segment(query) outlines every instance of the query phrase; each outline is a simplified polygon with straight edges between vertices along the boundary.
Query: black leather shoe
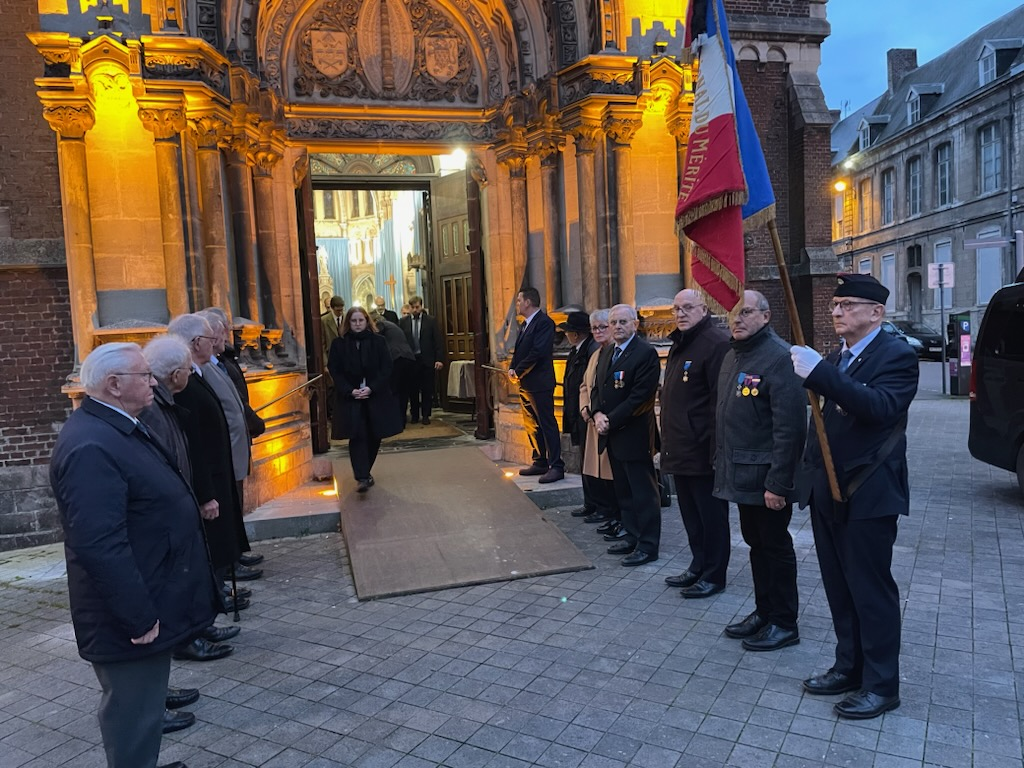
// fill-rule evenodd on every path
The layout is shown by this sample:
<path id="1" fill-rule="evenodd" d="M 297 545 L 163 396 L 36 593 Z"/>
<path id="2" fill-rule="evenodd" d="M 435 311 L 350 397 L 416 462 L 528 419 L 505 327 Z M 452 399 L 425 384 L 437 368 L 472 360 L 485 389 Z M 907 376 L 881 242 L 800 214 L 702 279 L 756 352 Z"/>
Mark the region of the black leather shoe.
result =
<path id="1" fill-rule="evenodd" d="M 243 565 L 235 565 L 234 576 L 235 580 L 240 581 L 256 580 L 262 577 L 263 573 L 262 569 L 249 568 Z"/>
<path id="2" fill-rule="evenodd" d="M 839 672 L 834 669 L 829 669 L 826 673 L 803 680 L 803 688 L 808 693 L 816 695 L 832 695 L 860 690 L 860 681 L 854 679 L 849 675 Z"/>
<path id="3" fill-rule="evenodd" d="M 620 555 L 625 555 L 633 553 L 635 549 L 635 544 L 627 541 L 621 541 L 618 543 L 614 544 L 607 549 L 607 554 Z"/>
<path id="4" fill-rule="evenodd" d="M 759 615 L 756 610 L 741 621 L 726 626 L 724 632 L 729 638 L 740 639 L 751 637 L 759 633 L 769 622 Z"/>
<path id="5" fill-rule="evenodd" d="M 625 567 L 630 567 L 642 565 L 651 562 L 656 561 L 658 557 L 640 550 L 636 550 L 621 560 L 621 565 Z"/>
<path id="6" fill-rule="evenodd" d="M 165 709 L 163 717 L 162 732 L 166 734 L 187 728 L 194 724 L 196 719 L 194 714 L 190 712 L 176 712 Z"/>
<path id="7" fill-rule="evenodd" d="M 227 597 L 224 602 L 224 613 L 230 613 L 236 611 L 236 600 L 229 597 Z M 241 611 L 247 609 L 250 605 L 249 599 L 240 596 L 237 600 L 237 610 Z"/>
<path id="8" fill-rule="evenodd" d="M 584 506 L 571 511 L 571 516 L 579 518 L 588 516 L 595 511 Z"/>
<path id="9" fill-rule="evenodd" d="M 217 627 L 212 625 L 204 630 L 201 635 L 202 638 L 212 643 L 221 643 L 237 636 L 240 632 L 240 628 L 236 625 L 225 627 Z"/>
<path id="10" fill-rule="evenodd" d="M 556 468 L 551 468 L 544 474 L 538 478 L 538 482 L 542 484 L 552 483 L 564 479 L 564 470 Z"/>
<path id="11" fill-rule="evenodd" d="M 161 766 L 156 767 L 158 768 L 187 768 L 186 764 L 180 761 L 175 761 L 175 762 Z"/>
<path id="12" fill-rule="evenodd" d="M 238 598 L 250 598 L 252 594 L 251 589 L 240 587 L 235 591 Z M 225 598 L 231 598 L 231 589 L 229 585 L 226 584 L 221 588 Z"/>
<path id="13" fill-rule="evenodd" d="M 607 522 L 613 520 L 612 518 L 600 512 L 595 512 L 583 518 L 583 522 L 589 524 L 594 524 Z"/>
<path id="14" fill-rule="evenodd" d="M 900 706 L 900 700 L 898 695 L 888 697 L 862 690 L 852 694 L 835 705 L 834 710 L 838 716 L 848 719 L 871 719 Z"/>
<path id="15" fill-rule="evenodd" d="M 547 466 L 533 465 L 519 470 L 519 476 L 541 476 L 547 473 L 549 469 Z"/>
<path id="16" fill-rule="evenodd" d="M 369 479 L 362 479 L 358 481 L 357 489 L 357 493 L 365 493 L 370 487 L 370 483 Z"/>
<path id="17" fill-rule="evenodd" d="M 799 633 L 797 629 L 785 629 L 770 623 L 764 626 L 757 634 L 742 641 L 742 646 L 748 651 L 773 651 L 799 643 Z"/>
<path id="18" fill-rule="evenodd" d="M 604 540 L 610 542 L 620 540 L 626 537 L 627 533 L 625 529 L 620 525 L 616 525 L 616 527 L 611 531 L 603 536 Z"/>
<path id="19" fill-rule="evenodd" d="M 700 578 L 699 574 L 695 574 L 687 569 L 681 574 L 677 576 L 667 576 L 664 581 L 669 587 L 682 588 L 686 588 L 695 584 Z"/>
<path id="20" fill-rule="evenodd" d="M 242 565 L 250 567 L 260 564 L 264 559 L 264 555 L 250 552 L 241 555 L 238 562 Z"/>
<path id="21" fill-rule="evenodd" d="M 697 599 L 706 598 L 725 590 L 725 584 L 715 584 L 701 579 L 694 582 L 691 586 L 680 589 L 682 597 L 689 599 Z"/>
<path id="22" fill-rule="evenodd" d="M 422 426 L 423 425 L 430 425 L 432 420 L 428 417 L 424 417 L 421 421 Z"/>
<path id="23" fill-rule="evenodd" d="M 233 647 L 229 645 L 212 643 L 202 638 L 197 638 L 190 643 L 175 649 L 172 655 L 174 659 L 180 660 L 203 661 L 210 661 L 226 657 L 233 652 Z"/>
<path id="24" fill-rule="evenodd" d="M 192 704 L 198 700 L 200 695 L 198 689 L 192 689 L 168 687 L 165 702 L 165 706 L 167 710 L 175 709 Z"/>
<path id="25" fill-rule="evenodd" d="M 596 529 L 597 534 L 604 534 L 611 533 L 619 527 L 619 522 L 611 519 L 599 525 Z"/>

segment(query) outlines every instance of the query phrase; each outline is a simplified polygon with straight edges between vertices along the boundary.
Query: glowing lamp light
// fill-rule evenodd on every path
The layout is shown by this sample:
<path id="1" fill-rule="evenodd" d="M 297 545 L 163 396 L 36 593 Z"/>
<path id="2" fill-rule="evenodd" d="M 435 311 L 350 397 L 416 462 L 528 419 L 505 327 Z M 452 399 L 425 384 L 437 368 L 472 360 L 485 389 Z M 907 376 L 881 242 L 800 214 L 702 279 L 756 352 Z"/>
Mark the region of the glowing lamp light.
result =
<path id="1" fill-rule="evenodd" d="M 840 193 L 845 191 L 847 187 L 846 181 L 840 180 L 835 182 L 834 187 L 835 191 Z"/>
<path id="2" fill-rule="evenodd" d="M 511 471 L 506 471 L 505 470 L 504 475 L 506 478 L 510 478 L 514 477 L 514 473 Z"/>

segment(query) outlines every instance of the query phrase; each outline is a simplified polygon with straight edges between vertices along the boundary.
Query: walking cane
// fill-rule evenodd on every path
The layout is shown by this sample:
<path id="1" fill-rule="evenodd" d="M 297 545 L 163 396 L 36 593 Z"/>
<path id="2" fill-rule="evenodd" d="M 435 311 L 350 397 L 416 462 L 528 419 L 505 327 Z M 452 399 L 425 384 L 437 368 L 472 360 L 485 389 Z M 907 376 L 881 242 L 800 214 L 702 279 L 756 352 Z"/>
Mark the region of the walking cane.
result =
<path id="1" fill-rule="evenodd" d="M 234 611 L 233 622 L 240 622 L 239 601 L 237 590 L 237 584 L 235 564 L 233 561 L 230 567 L 231 587 L 231 594 L 234 606 Z"/>

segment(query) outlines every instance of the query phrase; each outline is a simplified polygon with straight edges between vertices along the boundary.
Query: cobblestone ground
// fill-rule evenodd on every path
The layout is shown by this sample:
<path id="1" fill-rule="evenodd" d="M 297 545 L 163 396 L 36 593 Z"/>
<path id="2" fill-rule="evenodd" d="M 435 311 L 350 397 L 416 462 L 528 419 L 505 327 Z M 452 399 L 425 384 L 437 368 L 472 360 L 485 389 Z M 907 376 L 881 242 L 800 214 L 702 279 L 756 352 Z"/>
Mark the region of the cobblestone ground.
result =
<path id="1" fill-rule="evenodd" d="M 895 558 L 897 578 L 905 601 L 901 708 L 871 722 L 838 722 L 830 710 L 836 698 L 802 696 L 799 680 L 830 665 L 833 639 L 805 510 L 796 512 L 792 528 L 800 562 L 801 644 L 773 654 L 747 653 L 720 633 L 723 625 L 753 610 L 748 556 L 734 523 L 729 587 L 710 600 L 685 601 L 662 581 L 688 565 L 678 512 L 666 509 L 661 560 L 637 569 L 621 568 L 592 530 L 560 508 L 547 512 L 597 565 L 590 571 L 361 603 L 355 601 L 344 544 L 337 535 L 262 543 L 267 575 L 258 582 L 232 657 L 212 663 L 174 663 L 172 684 L 200 688 L 196 726 L 165 737 L 161 762 L 183 760 L 190 768 L 417 767 L 515 768 L 521 766 L 696 768 L 702 766 L 1021 767 L 1024 678 L 1024 509 L 1013 476 L 972 461 L 966 451 L 967 404 L 922 391 L 911 412 L 909 435 L 913 502 L 911 518 L 902 521 Z M 78 658 L 69 621 L 61 549 L 46 547 L 0 555 L 0 767 L 11 768 L 91 767 L 104 765 L 95 717 L 99 689 L 90 667 Z"/>

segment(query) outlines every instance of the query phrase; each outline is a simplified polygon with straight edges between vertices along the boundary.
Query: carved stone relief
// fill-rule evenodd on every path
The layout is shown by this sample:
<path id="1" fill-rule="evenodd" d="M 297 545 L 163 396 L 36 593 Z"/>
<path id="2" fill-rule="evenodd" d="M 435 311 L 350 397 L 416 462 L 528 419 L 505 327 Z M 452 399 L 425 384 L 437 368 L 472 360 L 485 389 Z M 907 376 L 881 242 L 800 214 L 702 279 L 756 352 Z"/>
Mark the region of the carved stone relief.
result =
<path id="1" fill-rule="evenodd" d="M 458 121 L 447 122 L 433 121 L 372 121 L 316 119 L 291 119 L 286 122 L 288 136 L 298 139 L 390 139 L 406 141 L 429 140 L 493 142 L 496 136 L 495 126 L 492 122 L 475 124 Z"/>

